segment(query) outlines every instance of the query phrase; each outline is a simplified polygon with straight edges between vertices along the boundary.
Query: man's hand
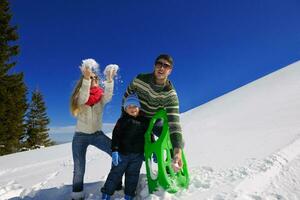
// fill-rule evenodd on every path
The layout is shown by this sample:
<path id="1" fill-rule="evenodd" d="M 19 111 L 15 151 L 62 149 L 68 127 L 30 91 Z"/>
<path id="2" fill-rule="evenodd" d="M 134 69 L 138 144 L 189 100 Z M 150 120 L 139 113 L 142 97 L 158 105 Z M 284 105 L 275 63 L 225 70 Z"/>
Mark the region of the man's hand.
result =
<path id="1" fill-rule="evenodd" d="M 172 163 L 172 167 L 173 169 L 176 173 L 180 170 L 181 170 L 183 165 L 182 158 L 182 152 L 180 148 L 174 148 L 174 155 Z"/>

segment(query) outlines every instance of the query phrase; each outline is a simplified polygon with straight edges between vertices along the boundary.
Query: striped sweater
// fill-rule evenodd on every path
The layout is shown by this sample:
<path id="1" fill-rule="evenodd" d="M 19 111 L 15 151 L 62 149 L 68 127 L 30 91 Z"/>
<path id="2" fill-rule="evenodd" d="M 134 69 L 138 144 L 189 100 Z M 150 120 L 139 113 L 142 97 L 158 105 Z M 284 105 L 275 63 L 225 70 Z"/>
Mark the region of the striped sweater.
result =
<path id="1" fill-rule="evenodd" d="M 154 73 L 148 74 L 139 74 L 131 83 L 128 87 L 124 95 L 123 101 L 130 94 L 135 93 L 137 94 L 141 104 L 141 111 L 145 113 L 146 117 L 152 118 L 157 110 L 162 108 L 166 109 L 168 119 L 170 134 L 171 141 L 174 148 L 182 148 L 183 146 L 181 124 L 180 126 L 179 107 L 179 103 L 177 94 L 174 87 L 169 80 L 167 82 L 165 86 L 156 85 L 154 81 Z"/>

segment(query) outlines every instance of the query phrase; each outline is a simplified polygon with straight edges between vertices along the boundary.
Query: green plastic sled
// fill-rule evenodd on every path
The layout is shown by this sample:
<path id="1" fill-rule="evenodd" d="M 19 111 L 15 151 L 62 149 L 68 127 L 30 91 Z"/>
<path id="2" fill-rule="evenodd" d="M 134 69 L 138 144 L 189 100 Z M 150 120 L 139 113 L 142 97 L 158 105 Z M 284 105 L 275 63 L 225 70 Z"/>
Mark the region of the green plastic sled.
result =
<path id="1" fill-rule="evenodd" d="M 170 193 L 176 193 L 179 188 L 187 188 L 189 184 L 189 176 L 186 159 L 182 149 L 182 156 L 183 166 L 181 170 L 175 173 L 172 167 L 172 160 L 173 148 L 170 139 L 168 123 L 166 111 L 164 109 L 160 109 L 154 116 L 151 120 L 149 126 L 145 135 L 145 151 L 144 149 L 146 166 L 147 177 L 148 183 L 149 193 L 152 193 L 157 190 L 160 185 L 165 190 Z M 151 136 L 153 127 L 157 119 L 163 119 L 163 126 L 161 135 L 159 137 L 155 142 L 151 141 Z M 157 159 L 157 164 L 153 162 L 153 154 L 155 154 Z M 156 166 L 156 171 L 152 169 Z"/>

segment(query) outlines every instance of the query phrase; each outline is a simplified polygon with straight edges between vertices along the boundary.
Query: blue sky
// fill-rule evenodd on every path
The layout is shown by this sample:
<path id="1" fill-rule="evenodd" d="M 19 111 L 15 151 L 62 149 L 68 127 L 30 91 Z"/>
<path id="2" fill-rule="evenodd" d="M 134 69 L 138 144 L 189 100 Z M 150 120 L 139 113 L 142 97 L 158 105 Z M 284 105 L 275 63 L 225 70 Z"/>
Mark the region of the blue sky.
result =
<path id="1" fill-rule="evenodd" d="M 99 61 L 102 71 L 107 64 L 114 63 L 119 64 L 121 79 L 115 84 L 115 94 L 112 101 L 107 105 L 104 115 L 104 122 L 115 122 L 120 114 L 121 98 L 129 82 L 139 73 L 152 72 L 154 59 L 161 53 L 167 53 L 173 56 L 175 64 L 173 72 L 170 77 L 176 88 L 180 101 L 180 111 L 184 112 L 200 105 L 283 67 L 298 60 L 300 55 L 300 2 L 296 0 L 235 0 L 223 1 L 219 0 L 171 1 L 143 1 L 139 0 L 123 1 L 107 1 L 91 0 L 87 1 L 71 0 L 60 1 L 56 0 L 47 1 L 31 0 L 22 1 L 10 0 L 13 14 L 12 24 L 18 25 L 19 43 L 21 50 L 20 56 L 16 57 L 17 65 L 13 71 L 24 71 L 26 84 L 30 92 L 38 86 L 44 96 L 47 107 L 47 112 L 51 120 L 50 126 L 69 126 L 75 124 L 75 119 L 69 114 L 69 98 L 80 73 L 78 68 L 82 59 L 93 58 Z"/>

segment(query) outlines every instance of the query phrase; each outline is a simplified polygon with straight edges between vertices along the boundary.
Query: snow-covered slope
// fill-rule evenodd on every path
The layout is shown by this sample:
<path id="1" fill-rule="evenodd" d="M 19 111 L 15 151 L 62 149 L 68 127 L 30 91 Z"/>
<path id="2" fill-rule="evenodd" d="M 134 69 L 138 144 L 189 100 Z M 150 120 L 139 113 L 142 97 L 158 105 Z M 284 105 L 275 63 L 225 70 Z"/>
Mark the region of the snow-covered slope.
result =
<path id="1" fill-rule="evenodd" d="M 160 191 L 152 195 L 148 194 L 145 178 L 145 170 L 143 165 L 138 188 L 138 199 L 256 199 L 300 199 L 300 77 L 300 61 L 280 70 L 185 113 L 181 114 L 184 136 L 186 145 L 185 150 L 190 170 L 191 182 L 189 189 L 181 191 L 174 195 Z M 71 191 L 72 169 L 71 143 L 48 148 L 14 154 L 0 157 L 0 199 L 55 199 L 59 200 L 68 199 Z M 110 167 L 110 158 L 102 152 L 93 147 L 89 147 L 87 155 L 87 164 L 85 180 L 86 199 L 100 199 L 100 189 L 103 184 Z M 112 198 L 120 199 L 122 194 L 118 193 Z"/>
<path id="2" fill-rule="evenodd" d="M 260 159 L 267 156 L 292 142 L 296 137 L 300 135 L 300 69 L 300 61 L 238 89 L 216 99 L 201 106 L 182 114 L 182 122 L 184 130 L 186 142 L 186 151 L 191 155 L 195 150 L 194 145 L 196 141 L 198 155 L 199 159 L 191 159 L 190 165 L 202 163 L 215 167 L 228 167 L 243 163 L 246 159 L 254 157 Z M 219 158 L 217 161 L 215 155 Z"/>

